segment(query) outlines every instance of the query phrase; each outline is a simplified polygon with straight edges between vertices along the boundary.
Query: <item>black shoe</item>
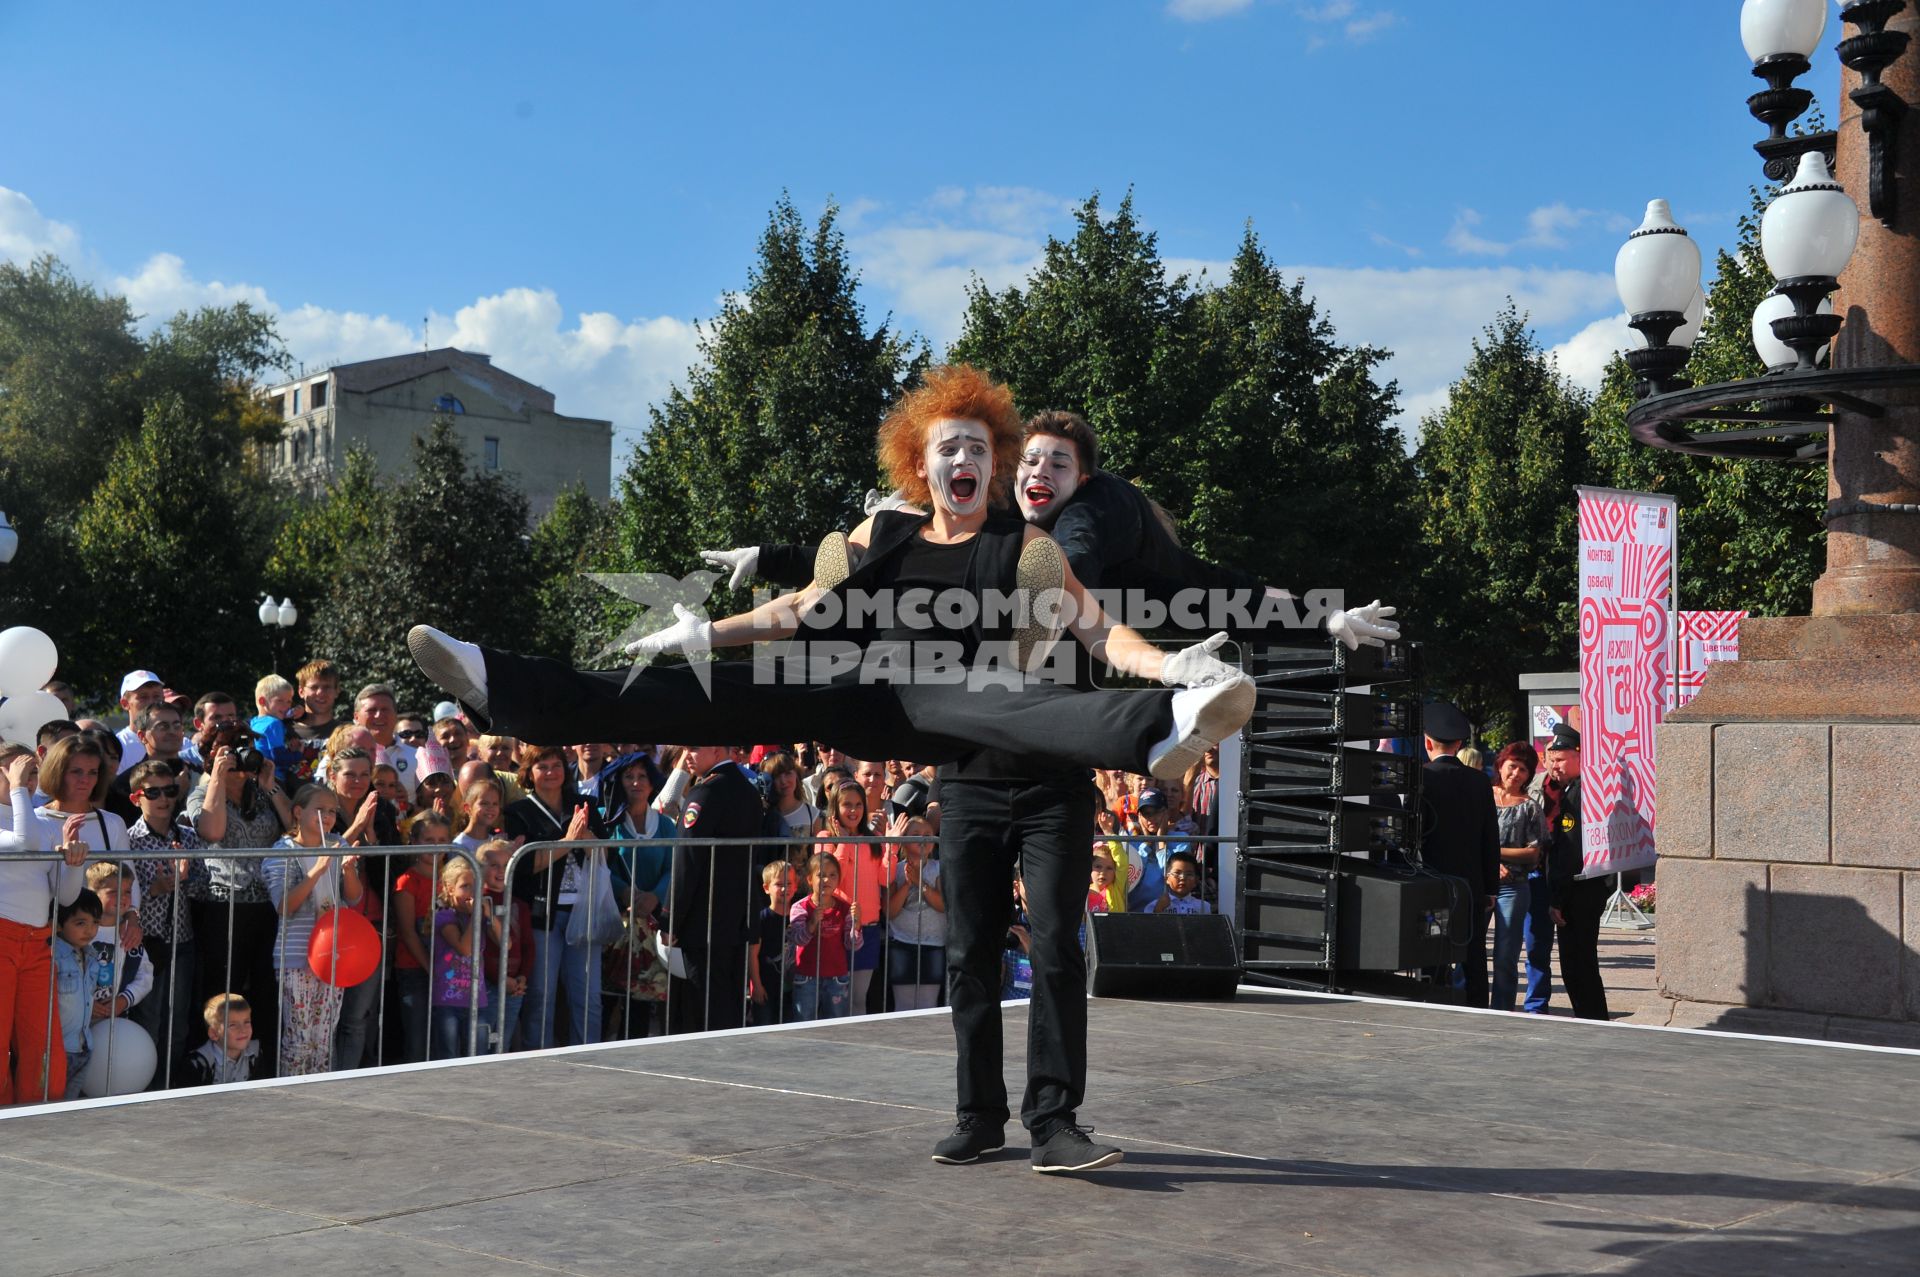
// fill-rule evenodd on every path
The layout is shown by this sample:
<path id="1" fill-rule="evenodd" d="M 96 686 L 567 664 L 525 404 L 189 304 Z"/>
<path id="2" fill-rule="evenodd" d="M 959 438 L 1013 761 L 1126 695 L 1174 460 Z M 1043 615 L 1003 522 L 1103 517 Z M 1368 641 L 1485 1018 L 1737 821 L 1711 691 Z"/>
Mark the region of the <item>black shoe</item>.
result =
<path id="1" fill-rule="evenodd" d="M 958 1119 L 952 1133 L 937 1143 L 932 1155 L 934 1162 L 951 1165 L 962 1165 L 974 1162 L 984 1155 L 1001 1151 L 1005 1146 L 1004 1123 L 996 1123 L 984 1118 L 971 1115 L 961 1115 Z"/>
<path id="2" fill-rule="evenodd" d="M 1088 1171 L 1108 1166 L 1121 1161 L 1125 1155 L 1121 1149 L 1093 1142 L 1089 1137 L 1092 1129 L 1069 1124 L 1061 1127 L 1046 1141 L 1034 1144 L 1031 1154 L 1032 1169 L 1038 1172 L 1056 1174 Z"/>

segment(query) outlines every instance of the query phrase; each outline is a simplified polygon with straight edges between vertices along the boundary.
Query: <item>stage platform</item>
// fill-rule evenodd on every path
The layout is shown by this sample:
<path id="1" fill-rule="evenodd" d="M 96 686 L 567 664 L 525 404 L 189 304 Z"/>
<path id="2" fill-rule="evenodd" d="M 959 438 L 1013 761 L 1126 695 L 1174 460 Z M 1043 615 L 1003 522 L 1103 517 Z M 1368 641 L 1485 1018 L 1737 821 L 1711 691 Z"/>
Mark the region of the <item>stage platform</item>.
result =
<path id="1" fill-rule="evenodd" d="M 1093 1003 L 1088 1120 L 1128 1154 L 1122 1165 L 1076 1178 L 1033 1174 L 1016 1125 L 1006 1152 L 967 1168 L 933 1164 L 927 1151 L 950 1124 L 953 1052 L 944 1012 L 574 1050 L 49 1111 L 0 1120 L 0 1272 L 8 1277 L 79 1272 L 149 1277 L 572 1274 L 1000 1273 L 1631 1274 L 1913 1273 L 1920 1268 L 1920 1054 L 1249 990 L 1232 1004 Z M 1024 1011 L 1009 1007 L 1009 1043 L 1024 1044 Z"/>

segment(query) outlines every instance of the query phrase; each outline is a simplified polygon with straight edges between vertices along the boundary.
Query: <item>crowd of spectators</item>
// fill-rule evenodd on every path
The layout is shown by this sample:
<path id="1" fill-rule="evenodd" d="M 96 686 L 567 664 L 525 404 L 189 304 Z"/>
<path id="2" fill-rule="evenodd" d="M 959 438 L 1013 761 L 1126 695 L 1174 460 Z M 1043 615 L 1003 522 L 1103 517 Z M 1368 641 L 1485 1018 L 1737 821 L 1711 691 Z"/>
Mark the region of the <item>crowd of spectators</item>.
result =
<path id="1" fill-rule="evenodd" d="M 452 702 L 416 713 L 376 682 L 344 700 L 340 669 L 316 659 L 288 679 L 272 673 L 254 684 L 248 708 L 232 692 L 179 693 L 151 670 L 131 671 L 117 690 L 124 728 L 87 716 L 66 684 L 49 684 L 71 715 L 43 726 L 35 741 L 0 745 L 13 799 L 0 850 L 39 853 L 40 859 L 0 862 L 0 1011 L 11 1058 L 0 1103 L 75 1095 L 102 1020 L 129 1018 L 156 1044 L 154 1089 L 644 1036 L 667 1030 L 666 1006 L 681 985 L 676 933 L 704 921 L 670 917 L 674 844 L 695 776 L 691 747 L 622 741 L 539 747 L 477 731 Z M 726 748 L 726 762 L 749 777 L 764 809 L 752 899 L 737 904 L 752 921 L 740 997 L 753 1024 L 930 1007 L 944 1002 L 946 928 L 938 862 L 939 786 L 934 771 L 903 760 L 856 760 L 812 741 Z M 1179 783 L 1101 772 L 1095 868 L 1087 889 L 1090 912 L 1205 912 L 1218 891 L 1206 835 L 1217 832 L 1217 752 Z M 315 935 L 339 935 L 333 911 L 357 913 L 380 940 L 373 974 L 350 983 L 313 956 Z M 1028 986 L 1017 885 L 1007 940 L 1006 992 L 1020 997 Z"/>

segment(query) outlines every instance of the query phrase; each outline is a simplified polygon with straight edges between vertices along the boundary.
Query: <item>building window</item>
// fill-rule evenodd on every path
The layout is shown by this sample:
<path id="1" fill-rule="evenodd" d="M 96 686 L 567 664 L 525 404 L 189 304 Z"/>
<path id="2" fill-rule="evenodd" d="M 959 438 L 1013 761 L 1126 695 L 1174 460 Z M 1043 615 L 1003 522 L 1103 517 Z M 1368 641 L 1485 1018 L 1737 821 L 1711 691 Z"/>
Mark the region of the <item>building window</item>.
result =
<path id="1" fill-rule="evenodd" d="M 498 471 L 500 467 L 499 448 L 500 440 L 495 437 L 488 437 L 484 439 L 483 454 L 484 469 L 489 472 Z"/>
<path id="2" fill-rule="evenodd" d="M 435 400 L 433 407 L 435 411 L 456 414 L 464 414 L 464 406 L 458 398 L 449 394 L 443 394 Z"/>
<path id="3" fill-rule="evenodd" d="M 270 401 L 274 416 L 286 417 L 286 396 L 283 394 L 272 397 Z"/>
<path id="4" fill-rule="evenodd" d="M 300 415 L 302 411 L 301 404 L 301 392 L 300 388 L 296 387 L 291 390 L 291 415 L 295 416 Z"/>
<path id="5" fill-rule="evenodd" d="M 327 382 L 320 381 L 311 384 L 311 409 L 318 410 L 327 406 Z"/>
<path id="6" fill-rule="evenodd" d="M 293 465 L 298 466 L 303 462 L 303 439 L 297 435 L 293 441 Z"/>

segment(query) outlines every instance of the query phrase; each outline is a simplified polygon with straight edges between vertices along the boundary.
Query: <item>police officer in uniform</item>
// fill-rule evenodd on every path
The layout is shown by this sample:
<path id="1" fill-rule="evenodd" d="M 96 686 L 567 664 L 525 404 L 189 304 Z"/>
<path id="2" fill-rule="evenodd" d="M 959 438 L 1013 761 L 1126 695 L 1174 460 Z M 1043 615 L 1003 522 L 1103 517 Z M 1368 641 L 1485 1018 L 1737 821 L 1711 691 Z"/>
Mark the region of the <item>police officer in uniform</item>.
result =
<path id="1" fill-rule="evenodd" d="M 718 846 L 701 839 L 757 837 L 762 831 L 764 806 L 755 783 L 724 746 L 693 746 L 692 767 L 699 778 L 687 794 L 681 821 L 681 840 L 675 844 L 669 899 L 670 937 L 685 958 L 687 977 L 672 982 L 669 1032 L 680 1033 L 742 1027 L 746 986 L 746 959 L 750 925 L 749 910 L 758 883 L 753 870 L 753 848 L 747 845 Z"/>
<path id="2" fill-rule="evenodd" d="M 1549 771 L 1558 783 L 1557 807 L 1549 826 L 1548 873 L 1552 915 L 1558 934 L 1561 975 L 1575 1017 L 1607 1021 L 1609 1013 L 1597 952 L 1599 926 L 1613 888 L 1612 875 L 1578 878 L 1583 866 L 1579 732 L 1564 722 L 1557 725 L 1547 748 Z"/>
<path id="3" fill-rule="evenodd" d="M 1465 969 L 1465 983 L 1457 998 L 1464 1005 L 1483 1008 L 1489 1005 L 1489 963 L 1485 935 L 1497 890 L 1499 861 L 1498 823 L 1491 782 L 1485 774 L 1462 764 L 1455 755 L 1473 731 L 1464 713 L 1451 704 L 1439 702 L 1426 706 L 1423 726 L 1424 744 L 1430 760 L 1423 768 L 1423 861 L 1430 869 L 1463 880 L 1466 885 L 1465 925 L 1471 936 L 1459 959 Z M 1443 992 L 1452 995 L 1451 981 L 1445 979 Z M 1455 919 L 1456 935 L 1463 920 Z"/>

